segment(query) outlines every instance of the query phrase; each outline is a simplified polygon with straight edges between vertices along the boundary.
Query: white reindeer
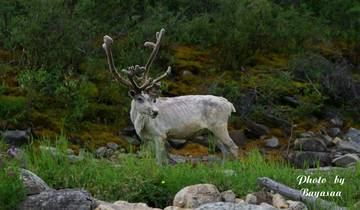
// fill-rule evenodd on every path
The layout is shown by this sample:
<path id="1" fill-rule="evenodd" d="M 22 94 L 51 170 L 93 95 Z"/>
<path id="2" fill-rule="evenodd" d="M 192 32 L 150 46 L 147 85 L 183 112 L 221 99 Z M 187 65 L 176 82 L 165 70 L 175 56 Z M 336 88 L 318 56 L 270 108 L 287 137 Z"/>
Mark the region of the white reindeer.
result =
<path id="1" fill-rule="evenodd" d="M 141 67 L 138 65 L 129 67 L 123 71 L 129 79 L 125 79 L 117 70 L 114 64 L 111 48 L 113 42 L 112 38 L 106 35 L 104 39 L 103 47 L 106 53 L 110 71 L 116 80 L 130 88 L 129 94 L 132 98 L 130 116 L 136 131 L 142 140 L 154 140 L 156 149 L 156 162 L 161 165 L 168 162 L 167 153 L 165 147 L 165 142 L 167 138 L 185 138 L 190 136 L 202 129 L 207 129 L 211 131 L 216 138 L 216 143 L 221 150 L 225 158 L 230 154 L 236 159 L 238 155 L 238 148 L 229 136 L 227 128 L 229 115 L 236 110 L 232 104 L 224 98 L 210 95 L 193 95 L 174 97 L 157 97 L 159 92 L 159 81 L 169 74 L 171 70 L 170 66 L 164 74 L 155 79 L 149 78 L 149 69 L 155 58 L 160 46 L 160 43 L 165 32 L 162 28 L 156 35 L 156 43 L 150 42 L 145 42 L 144 46 L 152 48 L 152 52 L 145 66 Z M 140 87 L 137 82 L 143 82 Z"/>

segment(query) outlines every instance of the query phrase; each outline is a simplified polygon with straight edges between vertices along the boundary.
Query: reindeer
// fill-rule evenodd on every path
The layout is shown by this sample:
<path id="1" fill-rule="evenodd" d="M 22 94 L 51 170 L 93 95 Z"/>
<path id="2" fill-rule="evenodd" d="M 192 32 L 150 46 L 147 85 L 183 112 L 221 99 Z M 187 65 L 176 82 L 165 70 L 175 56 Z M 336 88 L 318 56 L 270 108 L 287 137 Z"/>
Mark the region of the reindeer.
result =
<path id="1" fill-rule="evenodd" d="M 168 163 L 168 158 L 165 146 L 165 142 L 167 138 L 186 138 L 203 129 L 207 129 L 211 131 L 216 138 L 216 143 L 226 159 L 230 153 L 233 158 L 237 158 L 238 154 L 238 148 L 229 136 L 227 128 L 229 115 L 235 111 L 234 105 L 224 98 L 210 95 L 191 95 L 175 97 L 158 97 L 159 93 L 160 81 L 170 74 L 171 70 L 170 65 L 166 72 L 153 80 L 149 75 L 150 67 L 159 51 L 160 43 L 166 30 L 162 29 L 156 33 L 156 42 L 145 42 L 145 47 L 151 47 L 152 51 L 145 66 L 135 65 L 121 71 L 129 78 L 127 80 L 119 73 L 114 64 L 111 48 L 114 40 L 109 36 L 104 36 L 104 42 L 102 46 L 105 51 L 109 68 L 115 80 L 129 88 L 129 96 L 132 98 L 130 116 L 131 120 L 134 125 L 136 132 L 142 140 L 155 140 L 156 162 L 160 165 Z"/>

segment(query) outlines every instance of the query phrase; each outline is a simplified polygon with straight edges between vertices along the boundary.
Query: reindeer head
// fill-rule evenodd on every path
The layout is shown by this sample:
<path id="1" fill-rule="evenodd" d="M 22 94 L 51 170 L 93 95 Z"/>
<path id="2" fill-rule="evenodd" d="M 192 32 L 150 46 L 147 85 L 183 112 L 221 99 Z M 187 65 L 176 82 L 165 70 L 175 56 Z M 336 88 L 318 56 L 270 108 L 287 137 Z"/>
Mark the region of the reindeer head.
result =
<path id="1" fill-rule="evenodd" d="M 166 30 L 162 29 L 156 33 L 156 42 L 145 42 L 143 46 L 152 48 L 152 52 L 145 66 L 135 65 L 121 71 L 126 75 L 128 79 L 126 79 L 119 73 L 114 64 L 111 47 L 113 40 L 110 36 L 104 35 L 104 42 L 102 46 L 106 53 L 109 69 L 113 76 L 115 80 L 126 86 L 130 89 L 129 94 L 133 99 L 134 106 L 139 113 L 149 115 L 155 118 L 157 115 L 159 110 L 155 107 L 156 99 L 159 96 L 160 80 L 164 78 L 171 73 L 171 67 L 169 66 L 166 72 L 155 79 L 149 78 L 149 70 L 158 52 L 162 38 Z"/>

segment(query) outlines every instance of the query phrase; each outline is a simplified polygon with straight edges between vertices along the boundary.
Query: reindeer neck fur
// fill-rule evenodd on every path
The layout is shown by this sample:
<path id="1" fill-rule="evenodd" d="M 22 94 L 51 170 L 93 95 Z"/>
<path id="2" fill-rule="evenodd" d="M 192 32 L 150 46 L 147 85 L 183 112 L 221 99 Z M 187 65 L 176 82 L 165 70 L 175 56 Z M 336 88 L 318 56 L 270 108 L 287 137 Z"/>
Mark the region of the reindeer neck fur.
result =
<path id="1" fill-rule="evenodd" d="M 137 134 L 141 137 L 143 136 L 143 131 L 146 124 L 149 121 L 150 117 L 149 115 L 142 114 L 135 110 L 134 105 L 135 101 L 133 100 L 132 99 L 131 104 L 130 117 L 135 129 Z"/>

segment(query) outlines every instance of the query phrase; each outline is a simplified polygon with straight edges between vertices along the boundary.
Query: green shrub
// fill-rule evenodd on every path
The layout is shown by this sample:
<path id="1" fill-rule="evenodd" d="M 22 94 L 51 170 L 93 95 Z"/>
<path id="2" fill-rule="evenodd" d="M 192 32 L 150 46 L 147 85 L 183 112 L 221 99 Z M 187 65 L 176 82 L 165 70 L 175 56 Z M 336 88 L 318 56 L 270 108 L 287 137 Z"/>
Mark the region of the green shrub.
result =
<path id="1" fill-rule="evenodd" d="M 8 162 L 1 162 L 4 161 L 0 159 L 0 203 L 1 209 L 6 210 L 11 210 L 18 209 L 21 202 L 22 202 L 26 195 L 26 190 L 22 182 L 19 178 L 19 169 L 16 167 L 7 163 Z"/>
<path id="2" fill-rule="evenodd" d="M 27 108 L 26 99 L 23 97 L 6 96 L 2 96 L 0 95 L 0 125 L 1 125 L 3 129 L 9 126 L 14 126 L 21 125 L 27 117 L 28 111 L 27 113 Z"/>

